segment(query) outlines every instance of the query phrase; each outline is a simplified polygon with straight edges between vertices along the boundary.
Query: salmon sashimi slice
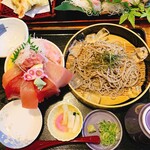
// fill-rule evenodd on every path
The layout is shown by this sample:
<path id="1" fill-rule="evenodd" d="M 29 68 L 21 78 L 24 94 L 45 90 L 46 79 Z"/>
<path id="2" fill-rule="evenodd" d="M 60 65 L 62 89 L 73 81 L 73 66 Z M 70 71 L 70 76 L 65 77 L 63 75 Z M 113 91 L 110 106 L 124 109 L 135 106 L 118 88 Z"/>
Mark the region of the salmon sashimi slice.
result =
<path id="1" fill-rule="evenodd" d="M 21 71 L 20 68 L 18 66 L 14 65 L 14 66 L 4 73 L 2 77 L 2 85 L 5 90 L 6 85 L 10 82 L 8 81 L 10 81 L 17 76 L 22 73 L 22 69 Z"/>
<path id="2" fill-rule="evenodd" d="M 20 98 L 20 86 L 21 86 L 23 81 L 24 81 L 22 77 L 23 74 L 21 72 L 19 75 L 15 77 L 10 81 L 9 82 L 5 87 L 5 91 L 7 99 L 10 100 L 13 98 Z"/>
<path id="3" fill-rule="evenodd" d="M 52 62 L 49 61 L 45 63 L 44 66 L 44 70 L 50 80 L 51 80 L 55 83 L 58 88 L 66 86 L 72 78 L 73 76 L 73 74 L 68 70 L 60 65 L 58 65 Z"/>
<path id="4" fill-rule="evenodd" d="M 46 84 L 41 90 L 39 90 L 35 87 L 37 90 L 36 90 L 39 103 L 40 102 L 44 101 L 44 98 L 48 98 L 54 95 L 59 93 L 60 91 L 53 82 L 52 82 L 48 79 L 47 78 L 43 78 L 43 81 L 47 83 Z"/>
<path id="5" fill-rule="evenodd" d="M 38 101 L 37 94 L 34 87 L 33 81 L 25 81 L 25 79 L 20 87 L 20 96 L 22 103 L 22 107 L 26 108 L 35 109 L 38 107 Z"/>

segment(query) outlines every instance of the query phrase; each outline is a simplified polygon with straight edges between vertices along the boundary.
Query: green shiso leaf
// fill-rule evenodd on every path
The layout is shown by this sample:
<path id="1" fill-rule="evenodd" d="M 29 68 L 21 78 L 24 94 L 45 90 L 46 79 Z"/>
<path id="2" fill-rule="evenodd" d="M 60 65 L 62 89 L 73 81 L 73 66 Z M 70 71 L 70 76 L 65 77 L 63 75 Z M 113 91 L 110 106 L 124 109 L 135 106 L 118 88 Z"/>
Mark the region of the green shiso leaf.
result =
<path id="1" fill-rule="evenodd" d="M 75 6 L 72 4 L 70 4 L 70 2 L 65 1 L 63 2 L 59 5 L 54 8 L 56 10 L 67 11 L 65 10 L 79 11 L 84 12 L 82 9 L 82 8 Z"/>

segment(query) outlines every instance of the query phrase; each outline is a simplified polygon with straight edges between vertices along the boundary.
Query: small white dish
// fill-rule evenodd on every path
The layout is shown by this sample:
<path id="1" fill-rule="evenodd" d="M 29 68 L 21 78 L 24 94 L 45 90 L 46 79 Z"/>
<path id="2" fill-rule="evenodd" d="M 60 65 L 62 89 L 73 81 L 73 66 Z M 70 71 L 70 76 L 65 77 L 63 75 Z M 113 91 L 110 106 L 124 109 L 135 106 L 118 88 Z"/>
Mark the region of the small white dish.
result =
<path id="1" fill-rule="evenodd" d="M 47 120 L 47 126 L 49 131 L 52 136 L 58 140 L 63 141 L 69 141 L 77 137 L 81 131 L 83 123 L 83 118 L 82 114 L 78 108 L 72 104 L 70 103 L 65 102 L 61 102 L 57 104 L 56 104 L 52 109 L 49 114 Z"/>
<path id="2" fill-rule="evenodd" d="M 43 121 L 41 111 L 38 109 L 29 109 L 23 108 L 20 100 L 14 100 L 5 105 L 0 111 L 0 142 L 5 146 L 10 148 L 17 149 L 25 147 L 32 143 L 38 136 L 41 130 Z"/>
<path id="3" fill-rule="evenodd" d="M 10 18 L 4 18 L 0 19 L 0 25 L 3 25 L 6 31 L 2 34 L 0 36 L 0 57 L 3 58 L 7 56 L 11 50 L 13 50 L 19 45 L 28 40 L 29 33 L 28 28 L 25 22 L 17 18 L 13 18 L 14 17 Z"/>

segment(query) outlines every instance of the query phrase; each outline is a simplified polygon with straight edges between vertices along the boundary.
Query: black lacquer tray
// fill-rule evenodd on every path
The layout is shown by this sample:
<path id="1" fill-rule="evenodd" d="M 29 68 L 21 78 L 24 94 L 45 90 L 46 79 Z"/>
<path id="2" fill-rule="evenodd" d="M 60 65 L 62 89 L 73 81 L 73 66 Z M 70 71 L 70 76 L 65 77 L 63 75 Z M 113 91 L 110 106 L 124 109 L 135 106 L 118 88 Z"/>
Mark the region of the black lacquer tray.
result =
<path id="1" fill-rule="evenodd" d="M 43 127 L 38 139 L 47 140 L 51 140 L 55 139 L 49 134 L 46 124 L 47 115 L 56 102 L 64 100 L 65 101 L 69 101 L 78 107 L 81 111 L 83 115 L 83 117 L 85 117 L 87 113 L 88 113 L 95 108 L 90 108 L 90 107 L 83 104 L 78 100 L 77 100 L 71 92 L 68 86 L 62 88 L 59 96 L 54 96 L 43 102 L 44 103 L 39 104 L 39 107 L 42 113 L 44 120 Z M 110 111 L 114 113 L 119 119 L 122 125 L 123 129 L 123 136 L 122 140 L 120 144 L 116 150 L 150 150 L 150 145 L 146 145 L 138 143 L 137 143 L 132 139 L 131 139 L 126 131 L 124 124 L 124 117 L 127 111 L 127 110 L 132 106 L 130 105 L 125 107 L 114 109 L 110 109 Z M 37 37 L 40 37 L 45 38 L 53 42 L 63 51 L 65 46 L 70 38 L 71 38 L 76 31 L 68 31 L 70 30 L 58 32 L 54 31 L 41 31 L 31 30 L 30 33 L 31 34 Z M 55 147 L 47 148 L 50 150 L 87 150 L 89 149 L 86 144 L 82 143 L 84 144 L 69 144 Z M 1 57 L 0 64 L 0 78 L 1 76 L 0 85 L 0 108 L 1 108 L 7 103 L 8 103 L 7 99 L 6 99 L 4 91 L 1 85 L 2 85 L 2 77 L 4 70 L 4 63 L 5 59 Z M 145 103 L 149 102 L 150 98 L 149 96 L 149 92 L 147 92 L 141 99 L 136 102 L 138 103 L 140 102 Z M 134 29 L 134 31 L 138 34 L 145 40 L 145 33 L 140 29 Z M 0 150 L 4 150 L 6 148 L 2 145 L 0 145 Z M 81 136 L 81 135 L 82 134 L 78 135 Z"/>

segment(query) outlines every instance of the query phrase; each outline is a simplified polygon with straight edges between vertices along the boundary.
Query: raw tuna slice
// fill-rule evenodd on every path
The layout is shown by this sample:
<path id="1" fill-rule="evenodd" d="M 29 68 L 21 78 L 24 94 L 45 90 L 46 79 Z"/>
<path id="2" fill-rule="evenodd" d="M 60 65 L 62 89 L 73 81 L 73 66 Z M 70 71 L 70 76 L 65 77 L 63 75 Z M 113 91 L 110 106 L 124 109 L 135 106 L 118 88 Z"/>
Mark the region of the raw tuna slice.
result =
<path id="1" fill-rule="evenodd" d="M 48 61 L 48 62 L 44 64 L 44 68 L 46 75 L 47 73 L 48 78 L 52 80 L 56 85 L 58 88 L 61 87 L 63 87 L 67 85 L 73 76 L 73 74 L 65 68 L 60 65 L 58 65 L 52 62 Z"/>
<path id="2" fill-rule="evenodd" d="M 15 77 L 22 73 L 22 71 L 18 68 L 20 67 L 14 66 L 13 67 L 3 74 L 2 81 L 2 85 L 4 89 L 9 82 L 10 81 Z"/>
<path id="3" fill-rule="evenodd" d="M 37 95 L 39 102 L 45 101 L 44 100 L 44 98 L 47 98 L 54 95 L 59 93 L 60 92 L 58 88 L 57 88 L 55 84 L 48 79 L 47 78 L 43 78 L 43 81 L 46 82 L 46 86 L 45 86 L 40 90 L 36 89 Z"/>
<path id="4" fill-rule="evenodd" d="M 22 102 L 22 106 L 25 108 L 36 109 L 38 106 L 38 101 L 37 94 L 34 87 L 33 81 L 25 81 L 25 79 L 20 87 L 20 97 Z"/>
<path id="5" fill-rule="evenodd" d="M 13 98 L 20 98 L 20 86 L 21 86 L 23 81 L 22 74 L 21 72 L 21 74 L 17 76 L 11 80 L 9 82 L 6 86 L 5 89 L 6 96 L 8 100 L 12 99 Z"/>

